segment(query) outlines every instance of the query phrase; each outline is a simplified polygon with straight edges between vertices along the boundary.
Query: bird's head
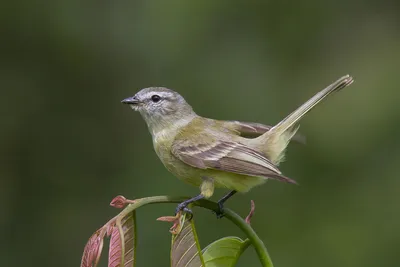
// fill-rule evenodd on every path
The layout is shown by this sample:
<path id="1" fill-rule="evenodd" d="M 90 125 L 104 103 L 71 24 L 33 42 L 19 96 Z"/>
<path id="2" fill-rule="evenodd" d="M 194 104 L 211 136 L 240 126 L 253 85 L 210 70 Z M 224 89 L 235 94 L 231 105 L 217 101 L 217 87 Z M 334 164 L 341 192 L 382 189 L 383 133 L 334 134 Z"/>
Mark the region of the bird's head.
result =
<path id="1" fill-rule="evenodd" d="M 139 111 L 143 118 L 146 122 L 150 130 L 153 134 L 158 131 L 165 129 L 165 127 L 170 127 L 178 123 L 186 120 L 189 121 L 196 115 L 191 107 L 180 94 L 170 89 L 162 87 L 149 87 L 141 90 L 133 96 L 122 100 L 122 103 L 127 104 L 135 111 Z"/>

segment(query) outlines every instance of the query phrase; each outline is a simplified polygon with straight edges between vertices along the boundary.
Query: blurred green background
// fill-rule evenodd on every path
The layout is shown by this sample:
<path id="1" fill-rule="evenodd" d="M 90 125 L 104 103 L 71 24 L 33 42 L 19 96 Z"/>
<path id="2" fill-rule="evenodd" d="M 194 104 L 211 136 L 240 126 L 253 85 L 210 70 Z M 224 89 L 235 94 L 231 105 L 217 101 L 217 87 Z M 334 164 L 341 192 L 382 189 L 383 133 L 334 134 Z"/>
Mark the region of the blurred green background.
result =
<path id="1" fill-rule="evenodd" d="M 80 1 L 76 0 L 26 1 L 2 1 L 0 12 L 1 51 L 0 70 L 1 105 L 0 218 L 1 237 L 0 254 L 1 266 L 79 266 L 84 245 L 93 232 L 119 211 L 107 205 L 118 194 L 133 198 L 155 195 L 196 195 L 198 190 L 180 182 L 165 170 L 153 150 L 150 136 L 140 116 L 121 104 L 121 100 L 148 86 L 165 86 L 179 91 L 200 115 L 214 118 L 276 123 L 315 93 L 343 75 L 352 74 L 356 82 L 318 107 L 303 120 L 300 130 L 308 138 L 307 146 L 292 144 L 282 169 L 285 174 L 297 180 L 300 187 L 271 181 L 245 195 L 237 195 L 226 205 L 244 216 L 249 212 L 251 198 L 256 202 L 256 213 L 251 223 L 266 244 L 276 267 L 400 266 L 400 184 L 399 173 L 400 149 L 399 73 L 400 51 L 400 1 L 347 1 L 164 1 L 160 0 Z M 166 204 L 146 207 L 138 211 L 139 246 L 138 251 L 138 266 L 169 266 L 169 224 L 154 221 L 157 217 L 172 214 L 175 206 Z M 218 220 L 209 212 L 196 209 L 195 214 L 200 240 L 203 246 L 215 239 L 227 235 L 244 235 L 226 220 Z M 254 250 L 249 248 L 237 266 L 260 266 Z M 217 199 L 226 191 L 218 191 L 213 200 Z"/>

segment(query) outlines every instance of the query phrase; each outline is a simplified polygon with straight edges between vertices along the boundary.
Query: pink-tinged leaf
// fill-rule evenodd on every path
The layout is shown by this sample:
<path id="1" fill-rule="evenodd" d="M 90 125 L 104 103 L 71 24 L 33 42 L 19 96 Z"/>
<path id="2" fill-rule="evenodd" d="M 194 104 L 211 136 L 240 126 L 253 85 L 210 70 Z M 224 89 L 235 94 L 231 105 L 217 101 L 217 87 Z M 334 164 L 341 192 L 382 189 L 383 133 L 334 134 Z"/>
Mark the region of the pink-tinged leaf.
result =
<path id="1" fill-rule="evenodd" d="M 157 218 L 158 221 L 170 222 L 174 224 L 173 225 L 170 229 L 170 232 L 175 235 L 179 234 L 182 229 L 186 217 L 186 213 L 182 215 L 182 214 L 180 211 L 177 215 L 173 216 L 165 216 Z"/>
<path id="2" fill-rule="evenodd" d="M 84 249 L 84 251 L 81 262 L 81 267 L 94 267 L 98 264 L 102 250 L 103 246 L 103 241 L 106 231 L 104 228 L 102 228 L 98 230 L 90 237 Z"/>
<path id="3" fill-rule="evenodd" d="M 163 216 L 158 218 L 157 217 L 157 221 L 171 222 L 174 223 L 178 218 L 175 216 Z"/>
<path id="4" fill-rule="evenodd" d="M 245 219 L 245 220 L 247 224 L 251 224 L 251 219 L 254 214 L 255 210 L 255 204 L 253 200 L 251 200 L 251 209 L 248 215 Z"/>
<path id="5" fill-rule="evenodd" d="M 194 224 L 193 220 L 189 221 L 184 221 L 182 225 L 181 231 L 176 235 L 172 235 L 171 256 L 171 267 L 198 267 L 205 266 L 198 238 L 196 233 Z"/>
<path id="6" fill-rule="evenodd" d="M 126 202 L 126 198 L 123 196 L 119 195 L 117 196 L 111 201 L 110 206 L 117 208 L 122 208 L 127 204 Z"/>
<path id="7" fill-rule="evenodd" d="M 126 199 L 124 196 L 120 195 L 118 195 L 111 201 L 110 206 L 117 208 L 123 208 L 128 204 L 134 204 L 135 202 L 135 200 Z"/>
<path id="8" fill-rule="evenodd" d="M 133 267 L 135 263 L 136 237 L 136 225 L 135 212 L 132 212 L 120 220 L 122 221 L 117 220 L 115 224 L 110 230 L 111 234 L 109 249 L 109 253 L 108 266 L 111 267 L 122 267 L 120 266 L 129 267 Z"/>
<path id="9" fill-rule="evenodd" d="M 102 227 L 106 227 L 106 236 L 109 237 L 110 237 L 113 231 L 115 224 L 116 223 L 108 223 L 110 224 L 106 224 L 106 225 Z"/>

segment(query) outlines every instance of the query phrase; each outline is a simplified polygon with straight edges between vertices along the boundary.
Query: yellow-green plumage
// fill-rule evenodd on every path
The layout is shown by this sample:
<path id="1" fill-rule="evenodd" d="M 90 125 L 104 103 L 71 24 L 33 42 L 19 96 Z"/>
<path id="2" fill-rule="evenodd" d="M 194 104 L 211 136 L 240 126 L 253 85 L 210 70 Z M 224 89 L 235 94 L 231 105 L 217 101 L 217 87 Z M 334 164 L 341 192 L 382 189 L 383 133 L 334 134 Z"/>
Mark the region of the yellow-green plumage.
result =
<path id="1" fill-rule="evenodd" d="M 201 169 L 188 165 L 182 161 L 171 152 L 171 148 L 178 142 L 181 141 L 180 145 L 193 146 L 206 143 L 214 143 L 221 140 L 240 142 L 246 139 L 240 136 L 240 132 L 237 130 L 238 126 L 234 123 L 212 120 L 200 117 L 199 116 L 177 131 L 165 131 L 167 134 L 154 138 L 154 147 L 157 154 L 167 169 L 178 178 L 185 182 L 195 186 L 199 186 L 205 183 L 204 188 L 201 190 L 205 197 L 210 197 L 214 191 L 212 184 L 218 188 L 225 188 L 242 192 L 246 192 L 252 188 L 265 182 L 266 178 L 231 173 L 214 169 Z M 174 139 L 167 135 L 174 135 Z M 218 130 L 218 134 L 214 133 Z"/>
<path id="2" fill-rule="evenodd" d="M 350 76 L 344 76 L 315 95 L 274 127 L 259 124 L 233 121 L 222 121 L 204 118 L 196 114 L 188 103 L 177 93 L 169 89 L 157 87 L 143 89 L 134 96 L 123 101 L 125 103 L 130 104 L 132 108 L 140 112 L 147 124 L 153 139 L 154 148 L 160 159 L 168 170 L 177 177 L 187 183 L 200 187 L 202 197 L 211 197 L 215 187 L 221 187 L 241 192 L 246 192 L 270 179 L 275 179 L 286 182 L 295 183 L 294 181 L 282 175 L 277 166 L 283 160 L 286 147 L 291 139 L 303 141 L 300 135 L 295 135 L 298 128 L 297 123 L 304 115 L 331 93 L 350 85 L 353 81 Z"/>

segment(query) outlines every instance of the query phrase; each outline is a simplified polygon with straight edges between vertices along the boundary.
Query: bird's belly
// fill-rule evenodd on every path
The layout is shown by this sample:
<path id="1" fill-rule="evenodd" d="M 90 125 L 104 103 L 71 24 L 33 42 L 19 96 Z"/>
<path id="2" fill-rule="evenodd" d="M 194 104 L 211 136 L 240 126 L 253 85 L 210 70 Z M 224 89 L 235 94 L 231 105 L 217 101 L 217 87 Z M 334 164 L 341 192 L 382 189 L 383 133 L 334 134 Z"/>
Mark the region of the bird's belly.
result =
<path id="1" fill-rule="evenodd" d="M 157 154 L 162 162 L 169 172 L 170 172 L 178 178 L 183 181 L 194 186 L 200 186 L 206 177 L 208 180 L 209 178 L 213 179 L 215 187 L 224 188 L 241 192 L 247 192 L 252 188 L 265 182 L 267 178 L 243 175 L 234 173 L 228 172 L 212 169 L 202 169 L 193 167 L 183 162 L 170 153 L 167 149 L 163 149 L 159 147 L 156 150 Z"/>
<path id="2" fill-rule="evenodd" d="M 257 177 L 244 175 L 222 171 L 211 169 L 201 169 L 190 166 L 177 159 L 176 159 L 170 164 L 165 164 L 166 168 L 177 177 L 181 180 L 189 184 L 196 186 L 200 186 L 205 178 L 209 178 L 213 179 L 215 188 L 226 188 L 231 190 L 235 190 L 241 192 L 247 192 L 252 188 L 259 185 L 264 183 L 268 179 L 261 177 Z"/>

